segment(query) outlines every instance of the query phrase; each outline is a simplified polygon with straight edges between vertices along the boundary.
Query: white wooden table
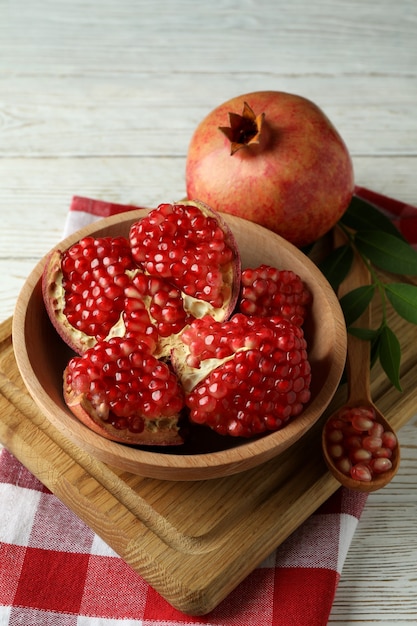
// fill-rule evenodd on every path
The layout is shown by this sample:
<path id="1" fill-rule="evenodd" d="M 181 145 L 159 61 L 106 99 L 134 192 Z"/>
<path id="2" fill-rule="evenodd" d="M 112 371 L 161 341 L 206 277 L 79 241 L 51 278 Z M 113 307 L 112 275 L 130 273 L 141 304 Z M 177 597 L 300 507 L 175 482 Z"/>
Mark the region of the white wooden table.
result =
<path id="1" fill-rule="evenodd" d="M 59 240 L 72 194 L 150 206 L 181 198 L 185 193 L 184 170 L 188 142 L 196 125 L 213 107 L 235 95 L 261 89 L 285 90 L 309 97 L 325 110 L 344 138 L 353 157 L 357 183 L 417 206 L 417 3 L 413 0 L 334 0 L 291 0 L 222 0 L 204 3 L 197 0 L 111 0 L 75 2 L 68 0 L 0 0 L 0 322 L 11 315 L 20 288 L 35 263 Z M 399 433 L 404 456 L 399 474 L 391 485 L 371 495 L 349 551 L 329 624 L 417 624 L 417 417 Z"/>

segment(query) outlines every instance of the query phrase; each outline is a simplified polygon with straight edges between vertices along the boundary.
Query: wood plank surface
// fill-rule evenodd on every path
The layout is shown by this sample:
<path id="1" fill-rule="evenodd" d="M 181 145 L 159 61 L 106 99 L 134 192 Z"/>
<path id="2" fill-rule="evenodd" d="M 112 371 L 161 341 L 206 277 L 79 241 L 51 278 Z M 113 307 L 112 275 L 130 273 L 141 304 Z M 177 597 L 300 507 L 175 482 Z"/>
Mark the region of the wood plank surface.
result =
<path id="1" fill-rule="evenodd" d="M 36 262 L 60 239 L 71 196 L 75 194 L 149 206 L 184 196 L 185 154 L 194 127 L 211 108 L 237 94 L 262 89 L 281 89 L 308 96 L 320 105 L 340 130 L 352 154 L 357 183 L 417 206 L 416 172 L 417 168 L 417 5 L 414 0 L 334 0 L 295 0 L 290 3 L 279 0 L 220 0 L 214 4 L 189 0 L 127 0 L 77 3 L 67 0 L 33 0 L 29 2 L 0 0 L 0 322 L 10 317 L 21 286 Z M 416 624 L 417 620 L 417 532 L 417 416 L 401 429 L 402 461 L 399 473 L 389 486 L 370 496 L 347 557 L 329 623 L 347 626 Z M 410 407 L 415 416 L 417 407 L 415 400 Z"/>

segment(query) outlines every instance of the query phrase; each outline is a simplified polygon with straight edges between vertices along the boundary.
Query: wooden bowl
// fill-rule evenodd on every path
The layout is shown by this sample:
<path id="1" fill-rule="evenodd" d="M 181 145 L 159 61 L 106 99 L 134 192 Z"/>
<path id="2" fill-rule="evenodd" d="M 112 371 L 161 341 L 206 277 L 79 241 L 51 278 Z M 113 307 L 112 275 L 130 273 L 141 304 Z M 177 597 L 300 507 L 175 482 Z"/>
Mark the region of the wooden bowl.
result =
<path id="1" fill-rule="evenodd" d="M 71 352 L 56 333 L 45 310 L 41 290 L 41 277 L 45 262 L 45 258 L 38 263 L 28 278 L 18 298 L 13 321 L 13 340 L 17 364 L 27 389 L 48 420 L 68 438 L 97 459 L 115 467 L 141 476 L 171 480 L 203 480 L 234 474 L 254 467 L 280 454 L 305 434 L 320 417 L 332 398 L 342 375 L 346 356 L 346 329 L 339 303 L 331 287 L 316 266 L 299 250 L 277 235 L 251 222 L 224 214 L 237 240 L 241 254 L 243 267 L 255 267 L 263 263 L 292 270 L 301 276 L 313 294 L 312 313 L 305 328 L 312 368 L 312 396 L 303 413 L 279 431 L 251 440 L 220 436 L 203 427 L 192 428 L 189 439 L 183 446 L 158 448 L 134 447 L 110 441 L 96 434 L 76 419 L 64 403 L 62 392 L 62 374 Z M 147 210 L 135 210 L 101 220 L 80 230 L 60 243 L 56 248 L 65 249 L 85 235 L 105 236 L 127 235 L 131 224 L 145 215 Z"/>

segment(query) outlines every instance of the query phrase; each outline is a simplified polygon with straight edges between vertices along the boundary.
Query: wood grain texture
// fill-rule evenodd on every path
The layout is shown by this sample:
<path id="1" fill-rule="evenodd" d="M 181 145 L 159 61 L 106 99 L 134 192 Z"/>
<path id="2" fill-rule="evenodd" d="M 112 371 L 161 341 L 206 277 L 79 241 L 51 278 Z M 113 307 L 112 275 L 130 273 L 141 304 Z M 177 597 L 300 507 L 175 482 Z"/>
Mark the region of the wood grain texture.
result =
<path id="1" fill-rule="evenodd" d="M 0 2 L 0 320 L 6 320 L 12 313 L 20 289 L 33 266 L 60 239 L 71 196 L 77 194 L 148 206 L 184 196 L 185 153 L 193 128 L 212 107 L 238 94 L 260 89 L 281 89 L 308 96 L 321 106 L 340 130 L 353 156 L 357 183 L 417 206 L 416 176 L 417 164 L 417 37 L 417 5 L 414 0 L 335 0 L 295 0 L 290 3 L 279 0 L 220 0 L 214 4 L 183 0 L 153 0 L 103 0 L 99 3 L 44 0 Z M 400 432 L 402 464 L 394 481 L 380 492 L 371 494 L 347 557 L 329 623 L 347 626 L 414 624 L 417 620 L 417 535 L 414 528 L 417 515 L 417 424 L 414 418 Z"/>

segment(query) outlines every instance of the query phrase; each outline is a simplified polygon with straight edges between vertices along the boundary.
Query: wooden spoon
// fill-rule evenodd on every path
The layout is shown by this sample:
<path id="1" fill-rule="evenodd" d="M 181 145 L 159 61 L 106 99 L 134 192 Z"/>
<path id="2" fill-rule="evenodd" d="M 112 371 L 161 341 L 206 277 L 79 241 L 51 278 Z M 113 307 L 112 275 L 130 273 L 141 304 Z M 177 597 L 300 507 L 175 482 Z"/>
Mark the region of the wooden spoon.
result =
<path id="1" fill-rule="evenodd" d="M 395 434 L 389 423 L 372 401 L 370 390 L 370 341 L 362 340 L 348 333 L 347 352 L 347 383 L 348 397 L 346 405 L 332 414 L 327 420 L 322 433 L 322 446 L 324 458 L 329 469 L 338 481 L 343 485 L 354 490 L 366 492 L 374 491 L 383 487 L 390 482 L 398 470 L 400 459 L 400 450 L 398 442 L 392 453 L 391 461 L 392 467 L 384 472 L 376 475 L 369 481 L 356 480 L 338 469 L 333 458 L 329 453 L 329 444 L 326 434 L 326 427 L 331 419 L 346 407 L 370 407 L 374 409 L 376 421 L 383 425 L 384 430 Z M 369 284 L 370 277 L 368 269 L 356 252 L 350 273 L 340 286 L 339 297 L 359 286 Z M 369 328 L 371 319 L 370 306 L 356 322 L 356 326 Z"/>

